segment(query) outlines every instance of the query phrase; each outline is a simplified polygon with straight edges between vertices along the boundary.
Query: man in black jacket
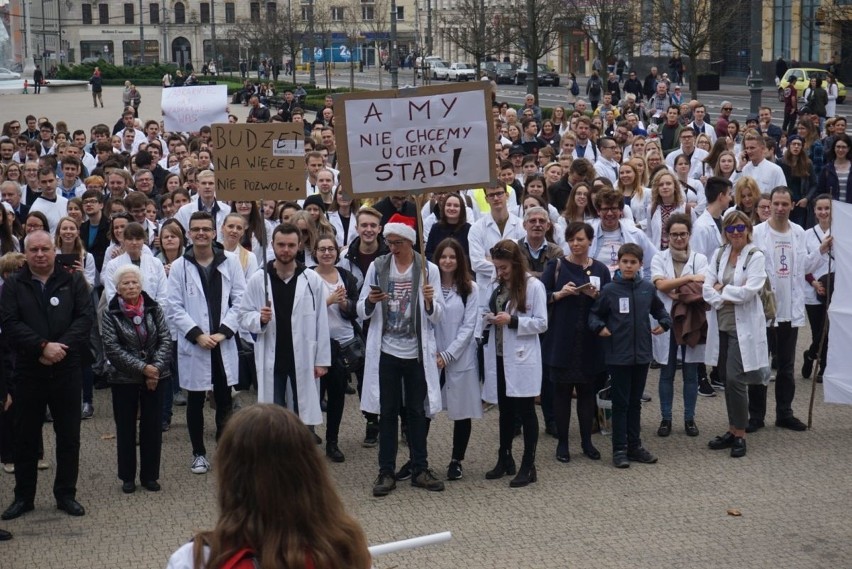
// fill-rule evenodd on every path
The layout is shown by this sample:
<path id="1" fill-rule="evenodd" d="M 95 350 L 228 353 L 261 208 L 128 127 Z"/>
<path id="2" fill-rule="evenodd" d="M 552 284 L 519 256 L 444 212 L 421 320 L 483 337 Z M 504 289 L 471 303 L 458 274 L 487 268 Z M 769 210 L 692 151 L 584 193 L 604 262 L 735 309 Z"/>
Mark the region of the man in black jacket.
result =
<path id="1" fill-rule="evenodd" d="M 36 490 L 38 450 L 45 408 L 49 409 L 54 419 L 57 469 L 53 489 L 58 509 L 74 516 L 84 516 L 85 510 L 75 499 L 79 465 L 82 373 L 89 333 L 94 322 L 92 305 L 88 287 L 81 273 L 69 273 L 58 269 L 55 260 L 55 247 L 49 233 L 37 231 L 28 235 L 24 244 L 26 264 L 22 270 L 5 281 L 0 302 L 0 324 L 16 354 L 15 383 L 16 387 L 15 500 L 0 516 L 5 520 L 16 518 L 33 509 Z"/>

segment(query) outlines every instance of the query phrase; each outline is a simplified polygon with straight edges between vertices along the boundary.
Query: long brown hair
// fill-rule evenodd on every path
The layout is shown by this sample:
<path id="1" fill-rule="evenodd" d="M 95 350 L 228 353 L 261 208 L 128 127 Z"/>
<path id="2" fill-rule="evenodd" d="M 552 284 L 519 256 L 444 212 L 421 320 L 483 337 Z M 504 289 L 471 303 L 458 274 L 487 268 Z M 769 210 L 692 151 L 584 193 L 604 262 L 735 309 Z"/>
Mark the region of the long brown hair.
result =
<path id="1" fill-rule="evenodd" d="M 457 266 L 452 276 L 453 283 L 458 294 L 463 297 L 467 297 L 472 291 L 472 278 L 468 266 L 468 261 L 464 250 L 460 244 L 456 239 L 450 237 L 443 240 L 437 245 L 433 258 L 433 262 L 440 267 L 439 262 L 444 250 L 448 248 L 452 249 L 455 253 Z"/>
<path id="2" fill-rule="evenodd" d="M 492 259 L 508 261 L 511 263 L 512 271 L 508 285 L 509 291 L 509 298 L 516 310 L 520 313 L 526 312 L 527 272 L 528 268 L 526 259 L 518 244 L 512 240 L 501 240 L 492 247 L 490 251 Z"/>
<path id="3" fill-rule="evenodd" d="M 302 569 L 309 558 L 317 569 L 336 569 L 340 568 L 367 569 L 372 565 L 364 531 L 345 510 L 323 458 L 318 451 L 308 428 L 290 410 L 274 404 L 256 404 L 238 411 L 229 419 L 219 444 L 215 469 L 218 488 L 219 519 L 214 529 L 200 533 L 194 539 L 194 568 L 218 569 L 239 550 L 246 547 L 254 550 L 261 569 Z M 210 547 L 209 562 L 204 563 L 204 544 Z"/>

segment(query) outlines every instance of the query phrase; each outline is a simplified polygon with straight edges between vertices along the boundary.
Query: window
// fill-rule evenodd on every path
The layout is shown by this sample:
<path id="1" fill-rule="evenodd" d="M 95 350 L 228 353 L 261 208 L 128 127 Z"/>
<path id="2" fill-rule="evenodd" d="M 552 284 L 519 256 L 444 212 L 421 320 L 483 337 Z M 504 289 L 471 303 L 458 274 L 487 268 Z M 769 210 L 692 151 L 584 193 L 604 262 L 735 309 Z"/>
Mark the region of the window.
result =
<path id="1" fill-rule="evenodd" d="M 791 56 L 792 14 L 792 0 L 774 0 L 773 14 L 774 22 L 773 52 L 777 55 L 782 54 L 785 58 L 789 60 Z"/>
<path id="2" fill-rule="evenodd" d="M 124 24 L 134 24 L 135 17 L 134 10 L 134 5 L 131 3 L 124 3 Z"/>
<path id="3" fill-rule="evenodd" d="M 332 21 L 339 22 L 344 21 L 345 17 L 345 7 L 333 6 L 331 9 L 331 17 Z"/>
<path id="4" fill-rule="evenodd" d="M 200 5 L 200 20 L 202 24 L 209 24 L 211 20 L 210 8 L 210 4 L 206 2 L 202 2 Z"/>
<path id="5" fill-rule="evenodd" d="M 802 61 L 819 61 L 820 34 L 820 28 L 816 26 L 817 16 L 817 11 L 820 4 L 820 0 L 803 0 L 802 5 L 802 23 L 800 31 L 801 35 L 800 41 L 801 51 L 799 59 Z"/>
<path id="6" fill-rule="evenodd" d="M 267 2 L 266 7 L 266 12 L 267 20 L 275 20 L 277 11 L 277 6 L 276 2 Z"/>
<path id="7" fill-rule="evenodd" d="M 362 5 L 362 20 L 367 21 L 373 21 L 375 14 L 375 7 L 372 5 Z"/>
<path id="8" fill-rule="evenodd" d="M 260 22 L 260 6 L 259 2 L 251 2 L 250 5 L 250 18 L 251 22 Z"/>
<path id="9" fill-rule="evenodd" d="M 85 25 L 90 25 L 93 23 L 92 14 L 92 5 L 88 3 L 82 5 L 82 23 Z"/>
<path id="10" fill-rule="evenodd" d="M 302 6 L 301 11 L 301 17 L 302 21 L 307 21 L 311 19 L 312 17 L 312 6 Z"/>
<path id="11" fill-rule="evenodd" d="M 109 25 L 110 21 L 109 20 L 109 4 L 98 4 L 99 18 L 99 24 L 104 25 Z"/>
<path id="12" fill-rule="evenodd" d="M 232 2 L 225 2 L 225 22 L 231 24 L 235 23 L 235 4 Z"/>
<path id="13" fill-rule="evenodd" d="M 397 6 L 396 9 L 397 11 L 396 16 L 396 20 L 399 21 L 404 21 L 405 19 L 405 7 L 403 6 Z"/>
<path id="14" fill-rule="evenodd" d="M 149 5 L 149 18 L 151 24 L 160 24 L 160 5 L 157 3 L 153 3 Z"/>
<path id="15" fill-rule="evenodd" d="M 181 2 L 177 2 L 174 6 L 173 13 L 174 11 L 174 23 L 179 24 L 186 24 L 186 18 L 185 5 Z"/>

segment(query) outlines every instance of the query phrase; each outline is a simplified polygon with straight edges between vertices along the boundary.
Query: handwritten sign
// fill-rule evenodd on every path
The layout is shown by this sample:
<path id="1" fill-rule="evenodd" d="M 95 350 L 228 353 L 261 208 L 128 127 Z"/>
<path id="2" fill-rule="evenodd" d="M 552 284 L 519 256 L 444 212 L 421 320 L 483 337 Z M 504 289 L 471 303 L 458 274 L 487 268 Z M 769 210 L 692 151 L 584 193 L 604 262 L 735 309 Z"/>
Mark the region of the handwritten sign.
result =
<path id="1" fill-rule="evenodd" d="M 445 191 L 480 187 L 496 176 L 489 85 L 479 82 L 467 85 L 430 87 L 395 91 L 384 91 L 343 95 L 334 106 L 343 111 L 335 116 L 336 132 L 344 133 L 343 144 L 338 144 L 338 163 L 341 167 L 341 183 L 358 196 L 380 195 L 390 193 L 419 193 L 441 189 Z"/>
<path id="2" fill-rule="evenodd" d="M 286 123 L 265 123 L 261 124 L 211 124 L 212 137 L 211 141 L 216 175 L 216 194 L 218 200 L 293 200 L 306 198 L 305 185 L 304 133 L 302 124 Z"/>
<path id="3" fill-rule="evenodd" d="M 198 132 L 202 126 L 227 122 L 228 118 L 227 108 L 228 102 L 227 85 L 201 85 L 200 86 L 176 87 L 162 90 L 161 106 L 164 119 L 164 124 L 166 131 L 175 132 Z"/>

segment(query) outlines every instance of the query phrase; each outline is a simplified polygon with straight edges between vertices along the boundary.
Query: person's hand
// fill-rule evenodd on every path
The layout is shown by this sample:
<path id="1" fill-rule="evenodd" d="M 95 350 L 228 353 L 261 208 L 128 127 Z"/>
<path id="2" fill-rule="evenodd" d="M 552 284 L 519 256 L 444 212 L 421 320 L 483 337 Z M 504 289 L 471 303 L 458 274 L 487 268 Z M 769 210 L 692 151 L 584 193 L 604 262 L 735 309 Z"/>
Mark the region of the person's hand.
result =
<path id="1" fill-rule="evenodd" d="M 12 401 L 12 396 L 11 394 L 7 394 L 5 401 L 3 405 L 3 409 L 4 411 L 8 411 L 12 404 L 13 400 Z"/>
<path id="2" fill-rule="evenodd" d="M 806 208 L 808 205 L 808 200 L 807 198 L 803 198 L 796 202 L 796 207 L 802 208 Z"/>
<path id="3" fill-rule="evenodd" d="M 599 333 L 598 332 L 599 337 L 604 337 L 602 338 L 610 337 L 612 334 L 608 328 L 604 327 L 605 328 L 601 329 Z"/>
<path id="4" fill-rule="evenodd" d="M 827 236 L 823 241 L 820 246 L 820 253 L 825 254 L 829 252 L 832 248 L 833 238 L 832 236 Z"/>
<path id="5" fill-rule="evenodd" d="M 314 375 L 317 379 L 322 377 L 326 375 L 328 370 L 328 368 L 327 367 L 319 366 L 314 366 Z"/>
<path id="6" fill-rule="evenodd" d="M 56 342 L 48 342 L 45 346 L 40 356 L 52 364 L 57 363 L 66 357 L 68 348 L 68 346 L 64 344 Z"/>
<path id="7" fill-rule="evenodd" d="M 159 382 L 159 379 L 153 378 L 149 378 L 145 380 L 146 388 L 150 391 L 155 391 Z"/>
<path id="8" fill-rule="evenodd" d="M 154 365 L 148 364 L 143 368 L 142 372 L 145 378 L 150 380 L 151 379 L 159 379 L 159 371 Z"/>
<path id="9" fill-rule="evenodd" d="M 122 247 L 117 248 L 113 249 L 111 256 L 111 258 L 114 258 L 121 255 L 125 252 Z"/>
<path id="10" fill-rule="evenodd" d="M 339 304 L 346 299 L 345 292 L 345 288 L 339 286 L 336 290 L 329 294 L 326 300 L 327 306 L 331 306 L 335 304 Z"/>
<path id="11" fill-rule="evenodd" d="M 660 335 L 664 333 L 665 331 L 663 327 L 659 325 L 650 330 L 653 335 Z"/>
<path id="12" fill-rule="evenodd" d="M 501 312 L 497 314 L 492 318 L 492 323 L 498 326 L 505 326 L 509 324 L 511 320 L 511 315 L 505 312 Z"/>
<path id="13" fill-rule="evenodd" d="M 825 296 L 826 294 L 825 288 L 821 282 L 817 280 L 814 280 L 811 284 L 815 290 L 816 294 L 820 296 Z"/>
<path id="14" fill-rule="evenodd" d="M 562 295 L 562 297 L 570 295 L 579 295 L 579 292 L 576 287 L 575 283 L 570 281 L 564 285 L 559 291 Z"/>
<path id="15" fill-rule="evenodd" d="M 703 274 L 696 274 L 691 276 L 691 282 L 702 283 L 706 282 L 705 281 L 705 275 Z"/>
<path id="16" fill-rule="evenodd" d="M 209 335 L 205 334 L 201 334 L 196 340 L 197 345 L 204 349 L 209 350 L 213 350 L 217 346 L 217 342 Z"/>
<path id="17" fill-rule="evenodd" d="M 210 336 L 216 344 L 217 345 L 226 339 L 225 335 L 221 333 L 215 333 Z"/>
<path id="18" fill-rule="evenodd" d="M 371 289 L 367 299 L 373 304 L 378 304 L 388 299 L 390 297 L 384 292 L 379 290 Z"/>
<path id="19" fill-rule="evenodd" d="M 271 321 L 273 315 L 271 307 L 265 306 L 260 309 L 260 320 L 261 324 L 266 324 Z"/>
<path id="20" fill-rule="evenodd" d="M 437 355 L 436 360 L 437 367 L 440 369 L 444 369 L 446 365 L 445 361 L 441 355 Z"/>
<path id="21" fill-rule="evenodd" d="M 580 291 L 581 293 L 585 294 L 591 298 L 596 298 L 600 294 L 599 293 L 598 289 L 593 286 L 590 286 L 585 288 Z"/>
<path id="22" fill-rule="evenodd" d="M 83 263 L 81 260 L 76 260 L 73 266 L 74 267 L 73 272 L 83 272 L 84 268 Z"/>
<path id="23" fill-rule="evenodd" d="M 434 288 L 431 284 L 426 284 L 423 288 L 423 294 L 425 302 L 430 304 L 433 300 L 434 296 Z"/>
<path id="24" fill-rule="evenodd" d="M 679 297 L 679 292 L 678 294 L 677 290 L 672 290 L 667 293 L 667 294 L 671 299 L 676 301 Z"/>
<path id="25" fill-rule="evenodd" d="M 713 287 L 717 292 L 721 293 L 724 287 L 724 284 L 720 282 L 717 282 Z"/>

